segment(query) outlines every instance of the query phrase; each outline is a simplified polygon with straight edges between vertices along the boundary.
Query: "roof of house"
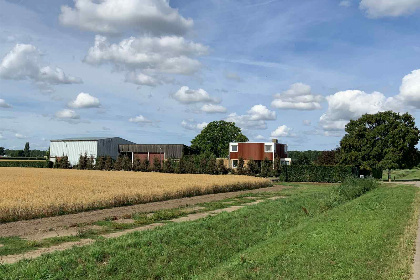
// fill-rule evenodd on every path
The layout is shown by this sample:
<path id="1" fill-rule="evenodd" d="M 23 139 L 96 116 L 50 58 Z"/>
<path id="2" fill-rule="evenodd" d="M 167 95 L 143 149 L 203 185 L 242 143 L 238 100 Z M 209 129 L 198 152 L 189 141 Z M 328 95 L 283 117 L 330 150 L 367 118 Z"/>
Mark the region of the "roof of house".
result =
<path id="1" fill-rule="evenodd" d="M 96 141 L 106 139 L 120 138 L 118 137 L 76 137 L 74 138 L 67 138 L 61 139 L 49 140 L 52 142 L 72 141 Z"/>

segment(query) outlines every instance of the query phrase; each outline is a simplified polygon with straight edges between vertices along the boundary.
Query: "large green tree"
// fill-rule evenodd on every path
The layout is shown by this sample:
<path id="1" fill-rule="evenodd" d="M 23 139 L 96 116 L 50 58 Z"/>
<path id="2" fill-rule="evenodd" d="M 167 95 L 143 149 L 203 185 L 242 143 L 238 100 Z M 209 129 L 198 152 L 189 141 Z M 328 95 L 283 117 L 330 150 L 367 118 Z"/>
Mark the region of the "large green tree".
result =
<path id="1" fill-rule="evenodd" d="M 24 149 L 24 157 L 30 157 L 30 147 L 29 142 L 26 142 Z"/>
<path id="2" fill-rule="evenodd" d="M 247 142 L 248 138 L 243 134 L 240 128 L 236 126 L 234 122 L 227 122 L 222 120 L 220 121 L 214 121 L 209 123 L 191 142 L 191 148 L 195 149 L 201 153 L 205 152 L 209 152 L 218 157 L 224 157 L 228 156 L 229 142 Z"/>
<path id="3" fill-rule="evenodd" d="M 412 168 L 417 162 L 417 151 L 416 146 L 419 141 L 420 133 L 419 129 L 416 127 L 414 117 L 407 113 L 401 114 L 389 111 L 372 114 L 366 114 L 356 120 L 352 120 L 347 124 L 345 129 L 346 133 L 340 142 L 341 150 L 341 163 L 358 166 L 363 169 L 370 170 L 373 168 L 380 168 L 389 170 L 399 168 Z"/>

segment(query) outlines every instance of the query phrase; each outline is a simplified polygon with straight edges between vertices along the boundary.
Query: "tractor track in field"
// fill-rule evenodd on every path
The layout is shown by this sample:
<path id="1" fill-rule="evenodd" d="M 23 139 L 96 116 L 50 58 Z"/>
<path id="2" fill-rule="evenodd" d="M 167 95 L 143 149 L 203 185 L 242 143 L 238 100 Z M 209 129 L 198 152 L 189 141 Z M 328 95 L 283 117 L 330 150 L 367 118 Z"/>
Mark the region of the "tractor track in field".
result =
<path id="1" fill-rule="evenodd" d="M 201 203 L 216 201 L 235 197 L 242 194 L 246 194 L 264 192 L 277 192 L 290 187 L 278 185 L 256 189 L 196 196 L 142 204 L 89 211 L 72 214 L 29 220 L 25 220 L 0 224 L 0 237 L 8 237 L 15 236 L 24 237 L 38 235 L 50 235 L 54 236 L 54 232 L 59 232 L 65 230 L 70 230 L 81 224 L 89 224 L 109 218 L 119 219 L 137 213 L 145 213 L 174 208 L 189 206 Z"/>

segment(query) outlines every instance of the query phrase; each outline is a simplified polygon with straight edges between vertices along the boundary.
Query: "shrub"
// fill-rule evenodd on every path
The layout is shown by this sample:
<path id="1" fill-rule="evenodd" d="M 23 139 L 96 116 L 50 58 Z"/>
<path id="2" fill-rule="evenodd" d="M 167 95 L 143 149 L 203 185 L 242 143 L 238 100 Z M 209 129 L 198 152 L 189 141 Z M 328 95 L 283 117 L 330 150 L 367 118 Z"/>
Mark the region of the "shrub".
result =
<path id="1" fill-rule="evenodd" d="M 260 173 L 260 169 L 257 162 L 252 159 L 251 158 L 248 162 L 247 167 L 247 174 L 251 176 L 255 176 L 259 174 Z"/>
<path id="2" fill-rule="evenodd" d="M 228 174 L 228 170 L 225 165 L 223 159 L 219 159 L 217 163 L 217 173 L 221 175 L 224 175 Z"/>
<path id="3" fill-rule="evenodd" d="M 356 171 L 354 167 L 348 166 L 342 166 L 338 165 L 334 166 L 327 166 L 305 165 L 293 165 L 289 166 L 283 165 L 280 168 L 280 175 L 279 177 L 281 181 L 292 182 L 324 182 L 333 183 L 345 181 L 344 180 L 349 177 L 354 177 Z"/>
<path id="4" fill-rule="evenodd" d="M 261 171 L 260 175 L 263 177 L 267 177 L 270 176 L 273 169 L 273 163 L 267 158 L 265 158 L 261 163 Z"/>
<path id="5" fill-rule="evenodd" d="M 154 157 L 153 162 L 153 164 L 152 171 L 159 172 L 160 172 L 162 168 L 161 163 L 161 159 L 156 157 Z"/>
<path id="6" fill-rule="evenodd" d="M 239 175 L 243 175 L 245 174 L 244 161 L 244 160 L 241 156 L 238 160 L 237 173 Z"/>
<path id="7" fill-rule="evenodd" d="M 121 169 L 125 171 L 131 171 L 132 169 L 132 163 L 130 159 L 127 155 L 124 155 L 122 158 L 121 165 Z"/>
<path id="8" fill-rule="evenodd" d="M 106 156 L 105 158 L 104 169 L 105 170 L 109 171 L 113 169 L 113 160 L 110 156 Z"/>
<path id="9" fill-rule="evenodd" d="M 22 160 L 23 161 L 13 161 L 1 160 L 0 163 L 0 167 L 22 167 L 41 168 L 51 168 L 53 167 L 53 163 L 49 161 L 29 161 L 31 160 L 26 161 Z"/>
<path id="10" fill-rule="evenodd" d="M 141 171 L 141 165 L 142 163 L 140 159 L 138 158 L 136 158 L 133 163 L 133 167 L 132 170 L 138 172 L 136 171 Z"/>
<path id="11" fill-rule="evenodd" d="M 118 171 L 122 170 L 122 166 L 123 156 L 118 156 L 118 157 L 114 164 L 113 169 L 117 171 Z"/>
<path id="12" fill-rule="evenodd" d="M 87 162 L 88 160 L 86 152 L 84 155 L 80 155 L 77 167 L 77 169 L 83 170 L 87 169 Z"/>
<path id="13" fill-rule="evenodd" d="M 105 158 L 102 156 L 98 157 L 96 160 L 95 169 L 98 170 L 104 170 L 105 168 Z"/>

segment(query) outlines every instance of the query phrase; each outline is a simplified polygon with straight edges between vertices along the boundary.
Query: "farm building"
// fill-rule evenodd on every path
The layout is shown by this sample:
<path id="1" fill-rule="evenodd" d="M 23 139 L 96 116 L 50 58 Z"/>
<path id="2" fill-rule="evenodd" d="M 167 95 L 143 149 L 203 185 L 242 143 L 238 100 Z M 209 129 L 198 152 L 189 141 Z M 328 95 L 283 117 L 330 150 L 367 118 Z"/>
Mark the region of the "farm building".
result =
<path id="1" fill-rule="evenodd" d="M 252 159 L 257 162 L 260 162 L 267 158 L 268 160 L 272 161 L 276 158 L 280 158 L 281 164 L 290 165 L 292 160 L 288 158 L 287 149 L 287 145 L 278 143 L 278 139 L 273 139 L 272 142 L 233 142 L 229 143 L 229 167 L 236 168 L 238 164 L 240 158 L 244 159 L 245 166 L 249 160 Z"/>
<path id="2" fill-rule="evenodd" d="M 133 163 L 136 158 L 143 160 L 147 159 L 152 162 L 156 157 L 162 161 L 169 159 L 181 159 L 183 155 L 189 154 L 190 150 L 186 145 L 180 144 L 122 144 L 118 146 L 120 154 L 129 156 Z"/>
<path id="3" fill-rule="evenodd" d="M 133 142 L 123 139 L 119 137 L 87 137 L 85 138 L 73 138 L 53 140 L 50 141 L 50 160 L 54 162 L 58 158 L 65 156 L 68 156 L 69 161 L 71 165 L 75 165 L 78 163 L 80 155 L 88 154 L 87 156 L 96 158 L 99 156 L 109 156 L 115 159 L 118 157 L 118 146 L 121 144 L 134 144 Z"/>

